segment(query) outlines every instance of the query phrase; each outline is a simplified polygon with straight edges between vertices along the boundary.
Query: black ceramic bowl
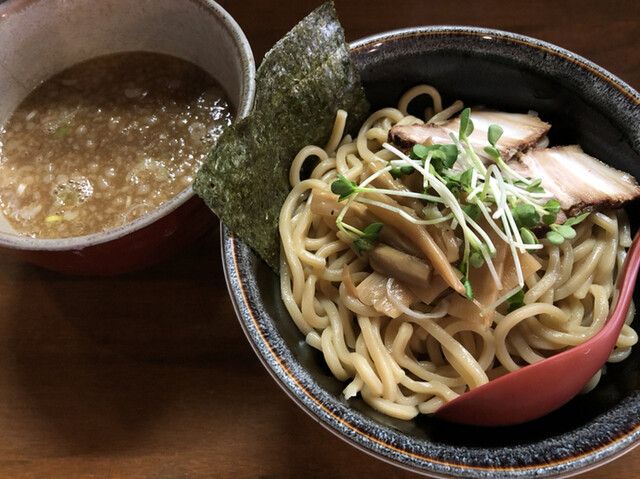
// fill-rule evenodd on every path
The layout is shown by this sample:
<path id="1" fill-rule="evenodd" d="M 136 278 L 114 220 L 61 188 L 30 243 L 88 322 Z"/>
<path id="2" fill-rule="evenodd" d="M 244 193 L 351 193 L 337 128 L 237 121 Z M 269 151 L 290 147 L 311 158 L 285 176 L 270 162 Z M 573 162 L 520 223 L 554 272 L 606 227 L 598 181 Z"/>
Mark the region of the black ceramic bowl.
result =
<path id="1" fill-rule="evenodd" d="M 583 472 L 630 450 L 640 440 L 640 352 L 638 347 L 627 361 L 611 366 L 597 388 L 548 416 L 524 425 L 500 428 L 478 428 L 455 425 L 424 416 L 411 421 L 394 420 L 376 412 L 359 399 L 346 400 L 340 395 L 344 385 L 331 376 L 321 356 L 304 342 L 281 301 L 277 276 L 244 245 L 223 228 L 223 253 L 230 292 L 246 334 L 268 370 L 291 397 L 322 424 L 348 442 L 392 463 L 437 477 L 464 477 L 483 478 L 568 476 Z M 390 32 L 352 43 L 352 53 L 373 108 L 396 105 L 399 95 L 414 84 L 425 82 L 437 87 L 448 102 L 460 98 L 468 105 L 480 104 L 512 111 L 535 110 L 552 125 L 552 144 L 578 143 L 591 154 L 640 178 L 640 95 L 618 79 L 587 60 L 553 45 L 515 34 L 475 28 L 433 27 Z M 638 212 L 631 209 L 632 221 L 637 224 Z"/>

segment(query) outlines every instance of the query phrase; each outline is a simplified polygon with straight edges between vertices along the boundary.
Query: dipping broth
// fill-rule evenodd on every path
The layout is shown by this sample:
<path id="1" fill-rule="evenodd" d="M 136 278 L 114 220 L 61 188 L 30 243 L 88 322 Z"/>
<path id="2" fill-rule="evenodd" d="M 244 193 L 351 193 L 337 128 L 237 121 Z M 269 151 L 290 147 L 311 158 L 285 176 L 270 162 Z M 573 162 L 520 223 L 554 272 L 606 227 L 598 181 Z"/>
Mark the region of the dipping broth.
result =
<path id="1" fill-rule="evenodd" d="M 130 52 L 98 57 L 78 64 L 48 79 L 25 98 L 0 131 L 0 209 L 17 234 L 40 238 L 59 238 L 86 235 L 114 228 L 148 213 L 190 185 L 208 150 L 222 131 L 232 120 L 233 113 L 225 94 L 211 75 L 192 63 L 168 55 L 145 52 Z"/>

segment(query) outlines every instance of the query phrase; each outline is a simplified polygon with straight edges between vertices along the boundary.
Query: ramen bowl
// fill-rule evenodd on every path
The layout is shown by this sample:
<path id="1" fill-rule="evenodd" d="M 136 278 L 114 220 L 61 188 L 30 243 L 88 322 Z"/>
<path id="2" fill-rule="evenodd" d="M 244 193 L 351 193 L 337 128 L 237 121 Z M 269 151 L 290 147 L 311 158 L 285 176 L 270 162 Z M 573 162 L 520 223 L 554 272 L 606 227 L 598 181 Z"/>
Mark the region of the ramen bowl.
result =
<path id="1" fill-rule="evenodd" d="M 97 56 L 126 51 L 147 51 L 168 54 L 193 63 L 212 75 L 225 92 L 238 119 L 250 111 L 253 102 L 255 66 L 252 53 L 245 35 L 232 17 L 215 2 L 208 0 L 143 0 L 134 4 L 125 0 L 109 0 L 78 2 L 59 0 L 11 0 L 0 4 L 0 116 L 0 124 L 4 124 L 22 99 L 41 82 L 70 66 Z M 98 233 L 60 239 L 37 239 L 15 234 L 5 219 L 0 218 L 0 250 L 47 268 L 68 273 L 105 275 L 126 272 L 144 267 L 167 257 L 205 234 L 215 226 L 216 219 L 189 186 L 149 213 L 118 227 Z"/>
<path id="2" fill-rule="evenodd" d="M 231 297 L 248 338 L 263 363 L 284 391 L 315 420 L 350 444 L 378 458 L 404 468 L 435 477 L 490 478 L 523 477 L 568 477 L 595 467 L 631 449 L 640 439 L 640 354 L 637 347 L 626 361 L 609 365 L 597 388 L 544 417 L 518 426 L 487 428 L 464 426 L 424 416 L 407 421 L 393 419 L 374 410 L 357 397 L 347 400 L 341 395 L 345 384 L 333 378 L 320 353 L 306 344 L 281 301 L 278 277 L 223 225 L 222 250 Z M 359 71 L 373 109 L 395 105 L 401 93 L 417 83 L 429 83 L 441 91 L 446 104 L 461 98 L 467 106 L 479 104 L 509 111 L 535 110 L 552 125 L 551 144 L 581 144 L 587 152 L 640 178 L 640 96 L 632 88 L 593 63 L 572 53 L 542 41 L 500 31 L 461 27 L 426 27 L 380 34 L 353 42 L 351 54 Z M 638 209 L 629 208 L 633 229 L 637 229 Z"/>

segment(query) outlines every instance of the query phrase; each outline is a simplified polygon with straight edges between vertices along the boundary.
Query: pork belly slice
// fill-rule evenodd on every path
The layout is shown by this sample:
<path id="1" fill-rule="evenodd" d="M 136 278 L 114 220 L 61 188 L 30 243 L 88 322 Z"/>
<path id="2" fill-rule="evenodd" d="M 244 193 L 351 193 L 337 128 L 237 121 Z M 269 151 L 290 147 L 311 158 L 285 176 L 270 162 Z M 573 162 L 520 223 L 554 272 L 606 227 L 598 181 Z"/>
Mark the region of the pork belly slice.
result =
<path id="1" fill-rule="evenodd" d="M 508 163 L 511 168 L 523 176 L 542 180 L 541 185 L 559 201 L 563 210 L 567 216 L 575 216 L 584 212 L 618 208 L 628 202 L 640 197 L 640 187 L 633 176 L 609 166 L 587 154 L 577 145 L 548 148 L 533 149 Z"/>
<path id="2" fill-rule="evenodd" d="M 530 114 L 510 113 L 491 110 L 471 110 L 470 117 L 474 124 L 474 130 L 469 139 L 472 146 L 480 155 L 484 155 L 483 148 L 489 144 L 487 137 L 489 126 L 493 124 L 501 126 L 504 132 L 496 145 L 504 161 L 507 161 L 519 152 L 535 146 L 538 142 L 550 129 L 551 125 Z M 388 141 L 403 149 L 408 150 L 416 144 L 424 144 L 431 140 L 429 144 L 452 143 L 450 133 L 458 136 L 460 119 L 457 117 L 442 124 L 395 125 L 389 130 Z"/>

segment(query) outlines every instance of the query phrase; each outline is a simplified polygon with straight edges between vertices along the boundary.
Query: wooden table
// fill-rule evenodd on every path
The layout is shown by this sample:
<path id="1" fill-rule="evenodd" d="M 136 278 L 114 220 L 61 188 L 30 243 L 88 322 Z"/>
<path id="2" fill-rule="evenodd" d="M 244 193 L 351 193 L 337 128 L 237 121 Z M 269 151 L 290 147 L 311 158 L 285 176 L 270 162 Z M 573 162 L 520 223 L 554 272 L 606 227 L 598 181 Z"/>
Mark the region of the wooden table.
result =
<path id="1" fill-rule="evenodd" d="M 241 331 L 225 288 L 217 232 L 170 260 L 142 272 L 111 278 L 76 278 L 53 273 L 7 258 L 0 258 L 0 308 L 0 477 L 60 478 L 341 477 L 418 477 L 382 462 L 342 442 L 312 420 L 281 391 L 258 360 Z M 349 40 L 388 29 L 425 24 L 457 24 L 487 26 L 534 36 L 577 52 L 616 74 L 638 90 L 640 86 L 640 4 L 635 0 L 612 2 L 585 0 L 525 2 L 494 1 L 476 2 L 372 1 L 336 0 L 336 5 Z M 269 47 L 319 2 L 280 2 L 269 0 L 221 1 L 245 30 L 258 62 Z M 640 477 L 640 448 L 581 477 L 630 479 Z"/>

